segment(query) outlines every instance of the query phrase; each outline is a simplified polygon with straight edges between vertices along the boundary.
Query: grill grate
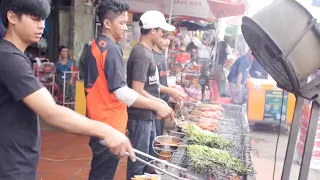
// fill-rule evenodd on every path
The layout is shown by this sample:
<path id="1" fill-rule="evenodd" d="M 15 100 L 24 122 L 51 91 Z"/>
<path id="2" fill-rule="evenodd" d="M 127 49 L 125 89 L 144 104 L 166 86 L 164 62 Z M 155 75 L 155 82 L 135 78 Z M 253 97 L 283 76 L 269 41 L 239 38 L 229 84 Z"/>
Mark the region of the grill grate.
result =
<path id="1" fill-rule="evenodd" d="M 226 104 L 221 104 L 225 110 L 224 114 L 224 118 L 219 125 L 216 133 L 222 136 L 233 143 L 234 147 L 230 152 L 230 154 L 237 158 L 241 160 L 245 165 L 253 167 L 251 155 L 251 138 L 249 135 L 249 127 L 246 116 L 245 109 L 243 106 L 234 105 Z M 190 180 L 207 180 L 211 177 L 217 180 L 223 180 L 230 179 L 236 175 L 232 170 L 228 170 L 220 167 L 215 167 L 213 172 L 207 172 L 208 177 L 194 173 L 190 170 L 187 174 L 180 174 L 179 170 L 171 168 L 166 169 L 171 173 L 182 176 L 186 175 Z M 182 167 L 187 168 L 189 161 L 187 154 L 186 148 L 178 148 L 176 152 L 174 152 L 171 159 L 171 163 L 178 165 Z M 170 177 L 165 176 L 164 179 L 167 180 L 174 180 Z M 187 137 L 183 138 L 184 143 L 187 143 Z M 246 179 L 245 175 L 241 178 Z"/>

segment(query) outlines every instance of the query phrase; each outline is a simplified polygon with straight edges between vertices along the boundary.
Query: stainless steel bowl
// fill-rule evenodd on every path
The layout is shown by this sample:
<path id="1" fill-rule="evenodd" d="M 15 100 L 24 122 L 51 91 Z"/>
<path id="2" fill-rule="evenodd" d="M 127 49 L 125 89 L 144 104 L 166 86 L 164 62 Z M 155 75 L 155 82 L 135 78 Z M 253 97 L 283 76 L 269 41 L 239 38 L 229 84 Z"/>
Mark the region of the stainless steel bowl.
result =
<path id="1" fill-rule="evenodd" d="M 170 146 L 173 145 L 178 145 L 182 143 L 183 141 L 181 138 L 173 136 L 169 136 L 165 135 L 167 136 L 159 136 L 155 138 L 152 144 L 152 147 L 155 153 L 161 158 L 167 159 L 166 160 L 171 158 L 172 153 L 176 151 L 179 148 L 176 146 Z M 163 153 L 164 152 L 166 153 Z"/>

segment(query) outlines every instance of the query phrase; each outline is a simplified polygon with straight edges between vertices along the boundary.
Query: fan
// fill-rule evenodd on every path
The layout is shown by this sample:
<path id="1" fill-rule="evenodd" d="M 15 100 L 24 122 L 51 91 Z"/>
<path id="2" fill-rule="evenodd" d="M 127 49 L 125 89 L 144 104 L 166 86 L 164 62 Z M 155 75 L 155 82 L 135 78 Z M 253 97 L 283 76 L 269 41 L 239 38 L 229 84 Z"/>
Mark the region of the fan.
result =
<path id="1" fill-rule="evenodd" d="M 214 97 L 215 93 L 213 89 L 215 84 L 212 83 L 213 80 L 215 80 L 222 75 L 224 75 L 223 70 L 222 68 L 218 68 L 218 65 L 214 64 L 211 59 L 203 58 L 199 58 L 194 61 L 190 61 L 190 62 L 186 64 L 182 71 L 181 76 L 181 85 L 188 96 L 195 100 L 201 101 L 204 102 L 211 102 L 211 101 Z"/>
<path id="2" fill-rule="evenodd" d="M 251 18 L 247 17 L 243 17 L 242 31 L 243 35 L 253 54 L 260 63 L 276 81 L 278 86 L 283 89 L 292 93 L 296 96 L 297 100 L 295 108 L 294 117 L 291 128 L 282 175 L 282 180 L 289 180 L 296 140 L 299 128 L 303 101 L 306 99 L 313 101 L 312 108 L 304 150 L 302 162 L 299 177 L 300 180 L 308 179 L 308 175 L 312 151 L 318 122 L 320 106 L 319 107 L 320 99 L 319 95 L 320 89 L 320 76 L 309 82 L 307 81 L 308 77 L 320 68 L 320 28 L 316 21 L 312 16 L 301 4 L 294 0 L 277 0 L 265 8 Z"/>

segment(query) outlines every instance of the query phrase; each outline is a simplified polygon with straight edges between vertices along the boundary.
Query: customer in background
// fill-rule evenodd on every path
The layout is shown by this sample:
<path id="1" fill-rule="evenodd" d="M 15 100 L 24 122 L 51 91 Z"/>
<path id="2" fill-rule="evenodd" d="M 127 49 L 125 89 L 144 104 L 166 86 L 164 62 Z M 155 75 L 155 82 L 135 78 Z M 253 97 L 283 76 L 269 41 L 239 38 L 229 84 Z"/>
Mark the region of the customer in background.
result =
<path id="1" fill-rule="evenodd" d="M 250 49 L 247 54 L 238 58 L 232 66 L 229 74 L 227 78 L 229 82 L 229 87 L 232 100 L 233 104 L 243 104 L 246 102 L 244 85 L 249 74 L 249 69 L 254 59 L 254 57 Z"/>
<path id="2" fill-rule="evenodd" d="M 141 16 L 139 24 L 141 28 L 141 36 L 138 44 L 135 45 L 131 52 L 127 66 L 127 80 L 129 87 L 130 87 L 140 94 L 148 98 L 162 103 L 168 106 L 167 103 L 160 99 L 160 91 L 164 88 L 159 83 L 159 75 L 156 61 L 153 53 L 152 48 L 159 41 L 166 31 L 171 32 L 175 30 L 175 27 L 167 23 L 163 14 L 157 11 L 147 11 Z M 156 113 L 151 110 L 143 108 L 138 108 L 130 107 L 128 110 L 128 124 L 129 138 L 135 149 L 151 155 L 152 147 L 152 143 L 156 135 L 155 128 L 155 121 L 157 117 Z M 144 164 L 137 162 L 136 163 L 129 160 L 127 168 L 127 179 L 129 180 L 136 175 L 142 175 L 146 166 Z"/>
<path id="3" fill-rule="evenodd" d="M 40 146 L 41 134 L 39 118 L 37 118 L 37 114 L 45 121 L 50 124 L 63 129 L 69 132 L 98 137 L 102 139 L 111 151 L 117 156 L 125 156 L 125 152 L 129 152 L 132 160 L 135 160 L 135 156 L 128 138 L 117 130 L 106 124 L 89 119 L 65 107 L 57 105 L 51 95 L 35 75 L 29 60 L 23 53 L 30 44 L 38 42 L 42 36 L 45 27 L 44 21 L 50 14 L 50 5 L 48 0 L 11 0 L 6 3 L 4 9 L 4 24 L 7 29 L 5 36 L 0 41 L 0 92 L 1 96 L 0 101 L 0 180 L 33 180 L 37 179 L 37 172 L 40 155 Z"/>
<path id="4" fill-rule="evenodd" d="M 173 33 L 171 32 L 166 32 L 160 39 L 153 47 L 153 51 L 157 65 L 158 70 L 159 74 L 159 81 L 162 86 L 162 90 L 160 94 L 160 98 L 167 103 L 168 103 L 170 95 L 174 100 L 176 100 L 177 105 L 182 105 L 181 98 L 185 98 L 184 97 L 183 93 L 175 89 L 171 88 L 168 87 L 167 77 L 168 79 L 167 70 L 167 63 L 165 55 L 165 51 L 168 47 L 170 43 L 170 41 L 174 39 Z M 163 134 L 165 122 L 165 119 L 164 119 L 160 121 L 155 121 L 156 131 L 156 136 L 164 135 Z M 167 93 L 162 93 L 165 91 Z"/>
<path id="5" fill-rule="evenodd" d="M 86 103 L 87 117 L 98 120 L 113 127 L 123 134 L 126 132 L 128 118 L 127 107 L 145 108 L 148 111 L 154 110 L 159 117 L 164 118 L 170 115 L 172 111 L 169 107 L 156 100 L 150 99 L 138 94 L 139 93 L 127 87 L 122 51 L 116 43 L 125 38 L 125 34 L 127 30 L 127 24 L 128 18 L 127 13 L 129 6 L 121 0 L 106 0 L 101 2 L 97 10 L 97 14 L 102 25 L 102 30 L 100 36 L 95 39 L 90 45 L 84 61 L 84 82 L 86 98 Z M 91 168 L 89 176 L 89 180 L 113 180 L 119 161 L 119 157 L 112 154 L 112 150 L 102 145 L 98 137 L 92 136 L 89 143 L 93 156 L 91 163 Z"/>
<path id="6" fill-rule="evenodd" d="M 73 85 L 74 84 L 73 80 L 73 74 L 71 73 L 73 70 L 73 63 L 69 58 L 69 50 L 65 45 L 64 47 L 63 45 L 59 47 L 59 59 L 56 63 L 56 68 L 57 78 L 58 92 L 57 90 L 59 102 L 62 102 L 63 95 L 65 98 L 71 101 L 74 96 L 75 92 Z M 63 91 L 65 85 L 65 94 L 63 94 Z"/>

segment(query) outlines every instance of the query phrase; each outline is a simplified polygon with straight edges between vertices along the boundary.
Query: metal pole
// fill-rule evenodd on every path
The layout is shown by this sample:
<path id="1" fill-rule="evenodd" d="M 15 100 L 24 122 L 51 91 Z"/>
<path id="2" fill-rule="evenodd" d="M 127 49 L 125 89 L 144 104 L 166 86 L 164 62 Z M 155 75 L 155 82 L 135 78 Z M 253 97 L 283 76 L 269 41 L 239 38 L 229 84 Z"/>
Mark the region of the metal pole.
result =
<path id="1" fill-rule="evenodd" d="M 169 18 L 168 23 L 171 24 L 172 20 L 173 6 L 173 0 L 171 0 L 170 9 Z M 165 52 L 165 56 L 167 60 L 168 57 L 168 47 Z"/>
<path id="2" fill-rule="evenodd" d="M 63 85 L 63 103 L 62 101 L 64 107 L 65 104 L 65 93 L 66 85 L 65 87 L 66 83 L 66 72 L 64 72 L 64 76 Z"/>
<path id="3" fill-rule="evenodd" d="M 54 96 L 54 92 L 55 82 L 55 71 L 53 71 L 52 74 L 53 78 L 52 76 L 52 91 L 51 89 L 52 96 Z"/>
<path id="4" fill-rule="evenodd" d="M 297 100 L 296 101 L 294 114 L 293 119 L 290 130 L 286 152 L 283 168 L 281 179 L 282 180 L 289 180 L 290 176 L 291 169 L 294 156 L 296 142 L 299 129 L 300 125 L 300 121 L 302 116 L 302 109 L 304 101 L 304 99 L 300 97 L 296 97 Z"/>
<path id="5" fill-rule="evenodd" d="M 170 25 L 172 20 L 173 6 L 173 0 L 171 0 L 170 7 L 169 20 L 168 24 L 169 23 Z"/>
<path id="6" fill-rule="evenodd" d="M 302 161 L 299 174 L 299 180 L 307 180 L 308 178 L 310 165 L 312 154 L 315 138 L 318 124 L 319 118 L 319 113 L 320 107 L 318 103 L 319 102 L 314 101 L 312 104 L 311 114 L 310 117 L 308 125 L 308 129 L 307 133 L 306 138 L 304 149 L 302 157 Z"/>

